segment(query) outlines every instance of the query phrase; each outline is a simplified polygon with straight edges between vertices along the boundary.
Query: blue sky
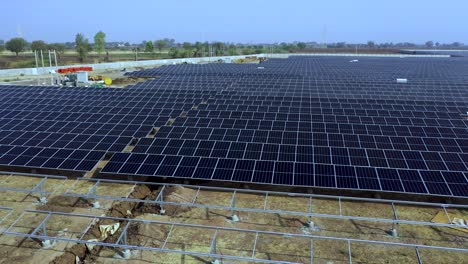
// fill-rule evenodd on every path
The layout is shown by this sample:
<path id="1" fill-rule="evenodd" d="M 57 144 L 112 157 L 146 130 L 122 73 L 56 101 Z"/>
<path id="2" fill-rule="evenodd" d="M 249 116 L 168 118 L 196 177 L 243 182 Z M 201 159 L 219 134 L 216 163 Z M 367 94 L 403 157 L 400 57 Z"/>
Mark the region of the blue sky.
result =
<path id="1" fill-rule="evenodd" d="M 139 42 L 167 37 L 182 41 L 218 41 L 252 43 L 267 42 L 314 41 L 323 42 L 325 35 L 328 42 L 365 42 L 370 39 L 379 42 L 412 42 L 423 43 L 428 40 L 443 42 L 461 42 L 468 43 L 468 21 L 466 13 L 468 9 L 468 1 L 456 0 L 439 1 L 405 0 L 380 1 L 376 0 L 293 0 L 285 1 L 269 0 L 237 0 L 232 1 L 212 0 L 147 1 L 140 0 L 128 1 L 114 0 L 110 1 L 90 0 L 71 1 L 55 0 L 17 0 L 3 2 L 0 20 L 0 39 L 6 40 L 20 34 L 29 41 L 40 39 L 50 42 L 58 42 L 73 41 L 76 33 L 81 32 L 91 39 L 97 31 L 102 30 L 107 34 L 107 41 L 122 41 Z"/>

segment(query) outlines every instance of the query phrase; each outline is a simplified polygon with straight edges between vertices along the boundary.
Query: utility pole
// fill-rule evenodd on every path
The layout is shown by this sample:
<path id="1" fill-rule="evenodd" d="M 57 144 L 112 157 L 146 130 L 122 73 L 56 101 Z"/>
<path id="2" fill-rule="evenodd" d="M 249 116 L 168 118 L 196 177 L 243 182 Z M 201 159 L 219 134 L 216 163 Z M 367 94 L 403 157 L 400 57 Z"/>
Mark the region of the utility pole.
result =
<path id="1" fill-rule="evenodd" d="M 327 25 L 325 24 L 322 32 L 323 42 L 325 48 L 327 48 L 327 44 L 328 32 Z"/>
<path id="2" fill-rule="evenodd" d="M 51 68 L 52 68 L 52 65 L 51 52 L 52 51 L 48 50 L 49 60 L 49 73 L 51 77 L 51 85 L 53 85 L 53 76 Z"/>
<path id="3" fill-rule="evenodd" d="M 57 78 L 57 85 L 59 85 L 61 83 L 60 76 L 57 72 L 58 68 L 57 56 L 56 51 L 55 49 L 54 51 L 55 67 L 56 74 Z"/>
<path id="4" fill-rule="evenodd" d="M 209 58 L 210 63 L 211 61 L 211 60 L 213 48 L 211 44 L 209 44 L 209 52 L 208 50 Z"/>
<path id="5" fill-rule="evenodd" d="M 44 74 L 44 67 L 45 69 L 44 62 L 43 52 L 42 49 L 40 53 L 41 53 L 42 68 L 42 72 L 41 70 L 42 74 Z"/>
<path id="6" fill-rule="evenodd" d="M 37 85 L 39 85 L 39 79 L 38 64 L 38 53 L 36 49 L 34 52 L 35 57 L 36 73 L 36 77 Z"/>

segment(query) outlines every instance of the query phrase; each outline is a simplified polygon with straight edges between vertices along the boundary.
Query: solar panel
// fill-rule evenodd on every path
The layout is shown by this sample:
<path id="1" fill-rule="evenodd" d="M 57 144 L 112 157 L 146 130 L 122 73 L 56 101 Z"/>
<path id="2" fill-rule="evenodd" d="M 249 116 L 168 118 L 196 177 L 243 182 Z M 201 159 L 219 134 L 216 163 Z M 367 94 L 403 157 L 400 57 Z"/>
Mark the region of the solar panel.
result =
<path id="1" fill-rule="evenodd" d="M 185 178 L 221 181 L 344 189 L 398 192 L 454 196 L 468 196 L 468 131 L 466 115 L 468 108 L 468 79 L 464 74 L 468 68 L 468 61 L 457 58 L 360 58 L 358 63 L 349 63 L 348 57 L 310 57 L 294 56 L 287 59 L 271 59 L 261 64 L 236 64 L 174 65 L 127 73 L 131 76 L 158 77 L 123 89 L 99 89 L 3 86 L 0 93 L 3 99 L 0 105 L 0 144 L 13 148 L 0 157 L 1 164 L 12 166 L 47 166 L 62 169 L 84 168 L 86 164 L 77 163 L 86 157 L 73 151 L 116 152 L 103 170 L 102 174 Z M 135 138 L 138 142 L 130 154 L 122 152 Z M 36 154 L 44 150 L 60 150 L 60 154 L 51 151 L 49 158 Z M 408 84 L 397 83 L 395 78 L 408 78 Z M 25 157 L 26 151 L 35 158 L 29 162 Z"/>

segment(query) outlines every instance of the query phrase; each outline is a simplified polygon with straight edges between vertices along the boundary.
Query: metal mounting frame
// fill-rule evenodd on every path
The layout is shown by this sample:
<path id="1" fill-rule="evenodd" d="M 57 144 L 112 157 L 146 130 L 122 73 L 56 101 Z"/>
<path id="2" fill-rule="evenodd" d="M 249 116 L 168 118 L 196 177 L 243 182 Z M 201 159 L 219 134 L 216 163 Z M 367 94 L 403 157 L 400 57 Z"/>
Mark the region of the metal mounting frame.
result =
<path id="1" fill-rule="evenodd" d="M 53 191 L 49 191 L 45 190 L 45 184 L 47 180 L 52 179 L 66 180 L 69 179 L 65 176 L 46 175 L 38 174 L 26 173 L 22 173 L 10 172 L 0 171 L 0 174 L 7 176 L 8 177 L 4 181 L 0 182 L 0 191 L 9 191 L 25 193 L 29 196 L 33 194 L 39 194 L 38 202 L 46 202 L 48 197 L 54 193 L 57 188 L 61 186 L 61 185 L 55 187 Z M 31 189 L 27 189 L 7 187 L 2 186 L 5 181 L 14 175 L 31 177 L 40 178 L 39 182 Z"/>
<path id="2" fill-rule="evenodd" d="M 313 218 L 322 218 L 378 222 L 391 224 L 392 226 L 390 233 L 397 234 L 399 224 L 415 225 L 439 227 L 463 227 L 452 223 L 446 208 L 463 209 L 468 210 L 468 205 L 446 204 L 407 201 L 376 199 L 377 198 L 363 198 L 336 196 L 279 192 L 253 190 L 219 187 L 198 186 L 178 184 L 160 183 L 98 179 L 78 178 L 72 185 L 63 195 L 80 198 L 93 199 L 99 199 L 119 201 L 138 202 L 160 205 L 163 214 L 165 205 L 179 206 L 210 209 L 219 209 L 231 212 L 231 217 L 237 216 L 236 212 L 248 212 L 261 213 L 282 214 L 308 217 L 308 225 L 314 225 Z M 148 200 L 129 198 L 130 192 L 124 197 L 116 196 L 97 195 L 95 186 L 100 185 L 106 183 L 117 183 L 133 185 L 132 190 L 138 185 L 147 185 L 159 187 L 160 191 L 155 200 Z M 396 205 L 413 205 L 431 207 L 445 211 L 449 224 L 437 223 L 423 221 L 407 220 L 398 218 Z M 393 218 L 384 218 L 355 216 L 347 215 L 343 213 L 342 204 L 343 201 L 369 202 L 389 205 Z M 272 196 L 301 197 L 309 199 L 309 204 L 307 212 L 282 210 L 276 210 L 268 209 L 268 198 Z M 197 203 L 198 194 L 203 190 L 210 191 L 219 191 L 232 193 L 230 205 L 228 206 Z M 196 189 L 196 194 L 190 203 L 164 201 L 164 197 L 163 192 L 170 187 L 182 187 Z M 339 214 L 333 214 L 315 213 L 313 210 L 313 198 L 331 199 L 338 201 Z M 263 197 L 263 208 L 255 208 L 237 207 L 235 196 L 240 193 L 256 194 Z M 86 195 L 74 193 L 72 191 L 75 185 L 81 181 L 86 181 L 95 182 Z"/>
<path id="3" fill-rule="evenodd" d="M 290 233 L 270 231 L 264 231 L 247 229 L 228 227 L 212 226 L 183 223 L 178 223 L 162 221 L 133 219 L 83 214 L 57 212 L 36 210 L 25 210 L 4 232 L 4 234 L 27 238 L 54 241 L 60 241 L 92 244 L 127 250 L 146 250 L 169 253 L 177 253 L 210 258 L 215 259 L 226 259 L 270 263 L 295 263 L 293 262 L 255 258 L 256 246 L 260 235 L 268 235 L 277 236 L 283 239 L 297 238 L 310 239 L 311 264 L 313 263 L 314 251 L 314 240 L 328 240 L 341 241 L 347 243 L 347 251 L 349 263 L 352 264 L 352 244 L 357 244 L 362 243 L 372 245 L 396 246 L 412 248 L 415 250 L 415 256 L 420 264 L 422 260 L 419 249 L 441 250 L 468 253 L 468 249 L 405 243 L 380 241 L 315 235 Z M 173 230 L 176 227 L 200 228 L 211 231 L 213 234 L 208 252 L 200 252 L 184 250 L 171 249 L 166 247 Z M 133 245 L 128 244 L 126 231 L 130 223 L 168 225 L 170 229 L 161 247 L 152 247 Z M 250 257 L 230 255 L 225 255 L 217 252 L 217 236 L 219 231 L 231 231 L 243 233 L 255 234 L 256 238 L 251 252 Z M 85 229 L 79 239 L 54 236 L 47 235 L 46 226 L 51 217 L 56 215 L 72 218 L 87 218 L 91 220 L 89 225 Z M 95 222 L 101 220 L 111 220 L 121 222 L 126 222 L 118 239 L 115 243 L 82 240 L 84 236 Z M 37 225 L 31 233 L 24 233 L 12 231 L 16 224 L 26 213 L 40 214 L 44 215 L 44 219 Z M 39 230 L 42 230 L 42 235 L 37 234 Z"/>
<path id="4" fill-rule="evenodd" d="M 309 223 L 313 223 L 312 218 L 323 218 L 372 221 L 392 224 L 392 229 L 396 229 L 399 224 L 408 224 L 443 227 L 459 227 L 451 222 L 447 209 L 451 208 L 460 209 L 468 209 L 468 205 L 447 204 L 365 198 L 309 194 L 282 192 L 264 191 L 244 189 L 188 185 L 180 184 L 158 183 L 101 179 L 77 178 L 70 187 L 64 193 L 46 192 L 43 188 L 43 183 L 49 179 L 67 179 L 67 177 L 35 174 L 18 174 L 22 176 L 42 177 L 33 189 L 0 188 L 0 190 L 33 193 L 39 193 L 44 196 L 54 194 L 87 199 L 105 199 L 115 201 L 140 202 L 159 205 L 163 209 L 164 205 L 183 206 L 212 209 L 221 209 L 229 211 L 234 215 L 238 212 L 247 212 L 285 214 L 308 217 Z M 271 263 L 288 263 L 283 261 L 259 259 L 255 257 L 258 239 L 260 234 L 277 235 L 287 238 L 291 237 L 310 238 L 311 264 L 314 260 L 314 240 L 326 239 L 343 241 L 347 243 L 349 259 L 349 263 L 352 263 L 352 256 L 351 252 L 353 243 L 360 243 L 410 247 L 414 248 L 418 263 L 422 263 L 420 249 L 429 249 L 468 252 L 468 249 L 448 247 L 422 245 L 336 237 L 307 234 L 302 234 L 275 232 L 213 226 L 196 225 L 158 221 L 153 221 L 111 217 L 35 210 L 26 210 L 2 233 L 10 235 L 53 241 L 64 241 L 93 244 L 125 249 L 126 250 L 135 249 L 184 254 L 212 258 L 214 263 L 221 259 L 227 259 Z M 183 250 L 175 250 L 164 248 L 167 244 L 172 231 L 177 226 L 186 226 L 214 230 L 209 252 L 195 252 Z M 128 245 L 127 229 L 132 222 L 166 224 L 172 226 L 161 248 L 157 248 Z M 217 238 L 218 232 L 223 230 L 255 233 L 251 257 L 224 255 L 217 252 Z M 47 223 L 52 215 L 59 215 L 71 217 L 86 217 L 92 220 L 78 239 L 69 239 L 47 235 Z M 425 206 L 442 209 L 448 218 L 450 224 L 444 224 L 420 221 L 405 220 L 399 219 L 395 206 L 400 204 L 407 205 Z M 350 216 L 343 214 L 342 201 L 352 201 L 371 202 L 383 204 L 388 204 L 391 208 L 393 215 L 393 219 Z M 95 223 L 103 219 L 111 219 L 119 221 L 126 221 L 116 243 L 92 242 L 84 240 L 84 236 Z M 271 196 L 279 196 L 308 198 L 309 202 L 307 212 L 276 210 L 267 209 Z M 37 225 L 31 233 L 21 233 L 10 231 L 27 212 L 47 214 L 41 223 Z M 189 203 L 181 203 L 164 201 L 164 191 L 170 187 L 182 187 L 195 189 L 196 193 Z M 215 191 L 232 193 L 229 206 L 203 204 L 197 202 L 201 191 Z M 338 202 L 339 215 L 313 213 L 313 198 L 332 199 Z M 107 183 L 114 183 L 132 185 L 130 191 L 124 196 L 107 196 L 98 194 L 98 187 Z M 264 197 L 262 208 L 245 208 L 236 206 L 236 196 L 240 193 L 256 194 Z M 147 200 L 129 198 L 132 192 L 139 185 L 149 185 L 161 189 L 155 200 Z M 82 181 L 91 182 L 91 186 L 85 194 L 72 193 L 73 188 Z M 0 223 L 13 212 L 13 208 L 5 207 L 0 207 L 0 209 L 10 210 L 9 214 L 0 221 Z M 2 173 L 5 174 L 16 175 L 16 173 Z"/>
<path id="5" fill-rule="evenodd" d="M 0 225 L 4 221 L 9 217 L 11 216 L 14 211 L 14 208 L 10 207 L 0 206 L 0 211 L 7 211 L 7 212 L 4 216 L 0 218 Z M 0 234 L 2 234 L 4 230 L 2 229 L 0 229 Z"/>

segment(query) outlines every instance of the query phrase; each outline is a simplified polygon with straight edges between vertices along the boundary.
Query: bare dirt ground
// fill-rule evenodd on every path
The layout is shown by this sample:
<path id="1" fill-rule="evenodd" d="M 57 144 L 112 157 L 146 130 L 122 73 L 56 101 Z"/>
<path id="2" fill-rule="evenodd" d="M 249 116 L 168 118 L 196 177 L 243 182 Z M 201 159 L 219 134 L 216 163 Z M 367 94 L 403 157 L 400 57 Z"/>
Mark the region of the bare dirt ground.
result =
<path id="1" fill-rule="evenodd" d="M 119 69 L 115 69 L 95 70 L 89 73 L 89 76 L 98 76 L 98 75 L 110 78 L 114 81 L 109 87 L 114 88 L 123 88 L 129 85 L 144 81 L 149 78 L 140 78 L 125 76 L 123 75 L 127 72 L 137 71 L 140 70 L 159 67 L 159 65 L 151 65 L 153 66 L 137 67 L 130 67 Z M 0 85 L 28 85 L 51 86 L 51 77 L 49 73 L 42 74 L 41 68 L 38 69 L 39 75 L 31 75 L 9 76 L 0 76 Z M 259 63 L 258 57 L 252 56 L 237 62 L 242 63 Z M 209 62 L 199 63 L 204 64 Z M 71 64 L 65 64 L 68 65 L 73 65 Z M 56 78 L 57 74 L 54 78 Z M 1 55 L 0 60 L 1 62 Z"/>
<path id="2" fill-rule="evenodd" d="M 100 55 L 94 52 L 89 53 L 87 57 L 84 61 L 80 61 L 75 51 L 69 50 L 64 53 L 57 53 L 57 61 L 59 66 L 68 65 L 92 63 L 116 62 L 121 61 L 135 61 L 135 59 L 140 60 L 150 60 L 170 58 L 167 52 L 157 52 L 151 53 L 139 52 L 137 58 L 135 58 L 135 51 L 110 51 L 107 57 L 105 52 Z M 4 52 L 0 54 L 0 69 L 36 67 L 34 53 L 30 52 L 24 52 L 16 56 L 12 53 Z M 44 55 L 44 62 L 47 66 L 49 64 L 47 51 Z M 41 61 L 39 57 L 39 65 L 41 65 Z M 53 65 L 55 62 L 53 58 L 52 58 Z"/>
<path id="3" fill-rule="evenodd" d="M 14 212 L 0 223 L 1 231 L 10 226 L 26 209 L 30 209 L 90 215 L 195 224 L 206 226 L 231 227 L 254 230 L 273 231 L 296 234 L 306 234 L 335 237 L 363 239 L 464 248 L 468 248 L 468 233 L 450 228 L 408 225 L 399 225 L 399 237 L 393 237 L 388 234 L 391 224 L 385 223 L 316 217 L 312 218 L 320 229 L 308 232 L 304 228 L 309 218 L 295 215 L 237 211 L 240 222 L 228 221 L 233 212 L 225 210 L 165 205 L 165 215 L 161 214 L 160 207 L 155 204 L 99 199 L 99 208 L 93 208 L 91 200 L 63 196 L 64 191 L 85 195 L 89 191 L 94 182 L 55 179 L 45 181 L 44 190 L 55 193 L 48 196 L 48 204 L 40 204 L 38 194 L 29 195 L 18 191 L 0 191 L 0 205 L 14 208 Z M 122 263 L 115 248 L 97 246 L 90 248 L 85 245 L 68 242 L 57 242 L 52 248 L 42 249 L 42 241 L 4 234 L 0 238 L 0 263 L 78 263 Z M 255 253 L 256 258 L 309 263 L 311 239 L 260 234 L 257 241 Z M 106 238 L 105 242 L 115 242 L 127 221 L 102 220 L 91 226 L 92 218 L 53 215 L 47 222 L 48 235 L 60 237 L 77 238 L 83 235 L 83 239 L 100 239 L 99 225 L 121 223 L 117 233 Z M 416 253 L 413 248 L 374 245 L 361 243 L 351 243 L 353 263 L 417 263 Z M 175 226 L 166 244 L 167 249 L 209 252 L 214 230 L 198 228 Z M 164 191 L 164 200 L 181 203 L 189 203 L 197 196 L 196 203 L 229 206 L 233 193 L 216 191 L 197 191 L 189 188 L 171 187 Z M 169 233 L 170 225 L 132 222 L 127 229 L 129 245 L 161 247 Z M 251 257 L 256 234 L 234 231 L 220 231 L 217 235 L 217 252 L 221 254 Z M 349 263 L 346 242 L 327 239 L 313 239 L 314 263 Z M 212 260 L 208 258 L 170 253 L 163 253 L 146 250 L 132 250 L 130 258 L 124 263 L 207 263 Z M 128 184 L 107 183 L 98 185 L 96 191 L 100 196 L 125 197 L 128 193 L 130 198 L 154 200 L 159 193 L 159 189 L 142 185 L 133 186 Z M 343 215 L 350 215 L 392 219 L 392 211 L 388 204 L 343 201 L 341 208 Z M 267 209 L 307 212 L 309 200 L 302 197 L 270 196 L 267 205 Z M 420 253 L 423 263 L 466 263 L 467 254 L 435 250 L 420 249 Z M 433 208 L 397 205 L 399 219 L 430 221 L 438 211 Z M 1 188 L 32 189 L 41 178 L 0 175 Z M 44 219 L 45 214 L 25 213 L 10 231 L 29 233 Z M 264 199 L 256 194 L 236 193 L 236 208 L 264 208 Z M 339 214 L 339 205 L 335 199 L 314 199 L 313 212 L 324 214 Z M 468 210 L 449 210 L 454 213 L 468 218 Z M 247 263 L 227 260 L 223 263 Z M 89 226 L 88 232 L 83 232 Z"/>
<path id="4" fill-rule="evenodd" d="M 125 73 L 128 72 L 145 69 L 144 67 L 139 67 L 137 68 L 116 69 L 100 70 L 95 70 L 88 75 L 92 76 L 95 75 L 99 75 L 111 78 L 113 80 L 113 84 L 109 87 L 116 88 L 122 88 L 127 86 L 133 84 L 146 80 L 147 79 L 124 76 Z M 49 74 L 44 74 L 42 75 L 32 76 L 0 77 L 0 85 L 46 85 L 46 86 L 51 84 L 51 78 Z M 154 67 L 148 67 L 153 69 Z"/>

